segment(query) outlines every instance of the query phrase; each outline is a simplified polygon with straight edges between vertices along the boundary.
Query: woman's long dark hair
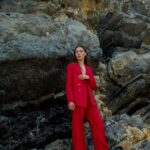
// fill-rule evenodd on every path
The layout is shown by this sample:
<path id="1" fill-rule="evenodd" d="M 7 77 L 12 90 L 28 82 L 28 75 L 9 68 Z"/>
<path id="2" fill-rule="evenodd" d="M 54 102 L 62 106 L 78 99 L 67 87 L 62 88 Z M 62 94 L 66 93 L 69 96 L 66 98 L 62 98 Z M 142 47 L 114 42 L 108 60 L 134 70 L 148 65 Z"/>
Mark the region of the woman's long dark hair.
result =
<path id="1" fill-rule="evenodd" d="M 87 49 L 83 46 L 78 45 L 78 47 L 77 45 L 74 49 L 74 59 L 73 59 L 76 63 L 77 61 L 75 54 L 76 50 L 76 49 L 80 47 L 85 51 L 86 55 L 84 59 L 84 64 L 88 64 L 87 59 L 87 54 L 88 56 Z"/>

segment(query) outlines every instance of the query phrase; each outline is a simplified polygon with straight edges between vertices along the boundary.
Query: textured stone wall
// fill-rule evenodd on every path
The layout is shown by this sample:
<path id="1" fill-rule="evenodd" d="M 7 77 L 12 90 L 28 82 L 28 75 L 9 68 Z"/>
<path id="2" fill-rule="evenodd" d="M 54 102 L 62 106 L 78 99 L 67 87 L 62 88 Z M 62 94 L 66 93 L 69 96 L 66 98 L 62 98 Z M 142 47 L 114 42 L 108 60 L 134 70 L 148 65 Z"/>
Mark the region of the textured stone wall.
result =
<path id="1" fill-rule="evenodd" d="M 86 46 L 88 50 L 89 65 L 93 67 L 94 72 L 97 83 L 97 90 L 95 93 L 95 98 L 106 125 L 106 131 L 111 150 L 119 149 L 140 149 L 147 150 L 149 147 L 150 101 L 150 20 L 150 0 L 50 0 L 0 0 L 0 137 L 0 149 L 41 149 L 45 150 L 58 148 L 59 150 L 63 149 L 71 148 L 71 131 L 70 114 L 67 109 L 66 105 L 65 88 L 66 66 L 73 58 L 73 50 L 76 45 L 80 44 Z M 89 126 L 87 125 L 85 130 L 88 142 L 88 149 L 93 149 Z"/>

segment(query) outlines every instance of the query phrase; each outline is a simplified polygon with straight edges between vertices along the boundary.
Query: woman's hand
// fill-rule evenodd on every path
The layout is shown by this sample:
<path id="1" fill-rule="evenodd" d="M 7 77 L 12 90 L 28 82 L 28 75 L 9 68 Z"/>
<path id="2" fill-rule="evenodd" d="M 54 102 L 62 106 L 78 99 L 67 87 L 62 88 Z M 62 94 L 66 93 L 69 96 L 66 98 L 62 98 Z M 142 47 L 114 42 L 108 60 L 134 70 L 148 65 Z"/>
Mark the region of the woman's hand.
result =
<path id="1" fill-rule="evenodd" d="M 75 104 L 73 102 L 69 102 L 68 105 L 68 109 L 72 111 L 74 111 L 75 107 Z"/>
<path id="2" fill-rule="evenodd" d="M 82 80 L 87 79 L 89 79 L 89 76 L 85 74 L 81 74 L 77 77 Z"/>

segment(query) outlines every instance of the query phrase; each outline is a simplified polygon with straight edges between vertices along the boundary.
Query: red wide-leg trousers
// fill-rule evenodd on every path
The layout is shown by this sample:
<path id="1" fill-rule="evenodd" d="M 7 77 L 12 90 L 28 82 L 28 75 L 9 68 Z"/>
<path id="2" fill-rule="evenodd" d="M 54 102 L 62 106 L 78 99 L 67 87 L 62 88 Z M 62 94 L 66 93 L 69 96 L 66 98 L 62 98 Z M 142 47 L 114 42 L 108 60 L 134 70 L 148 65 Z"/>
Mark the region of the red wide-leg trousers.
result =
<path id="1" fill-rule="evenodd" d="M 72 146 L 73 150 L 87 150 L 85 137 L 84 132 L 84 117 L 86 118 L 90 125 L 92 133 L 94 148 L 96 150 L 109 150 L 108 145 L 106 141 L 105 130 L 104 126 L 103 121 L 100 114 L 98 109 L 97 106 L 80 107 L 76 106 L 74 111 L 72 113 Z"/>

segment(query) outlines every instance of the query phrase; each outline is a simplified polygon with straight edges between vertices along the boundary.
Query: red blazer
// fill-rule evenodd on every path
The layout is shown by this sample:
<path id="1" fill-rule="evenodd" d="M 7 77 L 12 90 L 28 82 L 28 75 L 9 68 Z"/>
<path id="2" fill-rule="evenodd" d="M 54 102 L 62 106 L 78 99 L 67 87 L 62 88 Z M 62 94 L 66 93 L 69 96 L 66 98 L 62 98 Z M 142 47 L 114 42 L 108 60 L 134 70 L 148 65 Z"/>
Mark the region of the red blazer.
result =
<path id="1" fill-rule="evenodd" d="M 89 79 L 82 80 L 78 78 L 78 75 L 82 74 L 79 64 L 77 62 L 73 62 L 67 65 L 66 73 L 67 71 L 66 78 L 66 94 L 67 102 L 74 102 L 75 104 L 75 106 L 81 106 L 86 107 L 87 105 L 87 100 L 89 100 L 92 105 L 96 105 L 96 102 L 94 97 L 93 90 L 96 90 L 96 82 L 94 77 L 92 68 L 90 66 L 86 65 L 85 64 L 86 74 L 89 75 Z"/>

